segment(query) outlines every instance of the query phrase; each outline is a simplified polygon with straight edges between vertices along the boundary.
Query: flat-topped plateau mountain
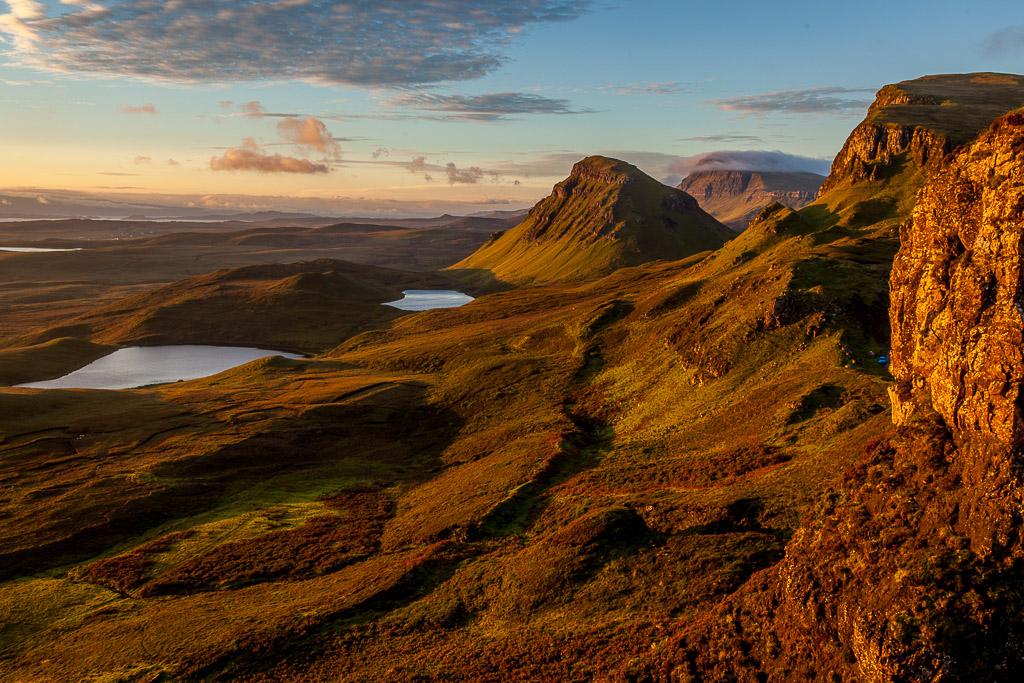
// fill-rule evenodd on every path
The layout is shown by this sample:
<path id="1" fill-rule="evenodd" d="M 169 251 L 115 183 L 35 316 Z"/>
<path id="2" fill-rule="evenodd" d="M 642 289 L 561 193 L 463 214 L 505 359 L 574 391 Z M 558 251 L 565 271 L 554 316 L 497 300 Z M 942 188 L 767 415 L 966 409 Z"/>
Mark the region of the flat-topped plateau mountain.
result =
<path id="1" fill-rule="evenodd" d="M 814 201 L 825 177 L 815 173 L 805 172 L 796 172 L 725 170 L 697 170 L 686 177 L 677 187 L 694 197 L 702 208 L 723 223 L 737 231 L 745 230 L 756 215 L 765 207 L 777 202 L 794 209 L 800 209 Z"/>
<path id="2" fill-rule="evenodd" d="M 817 199 L 802 210 L 771 203 L 738 235 L 699 210 L 689 194 L 659 185 L 620 161 L 589 157 L 520 223 L 447 271 L 415 273 L 316 261 L 201 274 L 87 308 L 68 330 L 3 336 L 0 367 L 27 366 L 57 345 L 86 357 L 157 332 L 200 342 L 203 331 L 257 336 L 261 318 L 277 337 L 303 338 L 318 355 L 303 359 L 267 358 L 203 379 L 122 391 L 0 388 L 0 676 L 13 680 L 418 681 L 1005 681 L 1024 674 L 1021 624 L 1023 559 L 1020 276 L 1024 156 L 1024 78 L 997 74 L 928 77 L 884 88 L 844 149 Z M 445 284 L 452 280 L 505 287 L 461 307 L 377 318 L 379 302 L 408 283 Z M 318 315 L 287 317 L 298 292 L 353 302 L 346 329 L 318 326 Z M 180 304 L 190 311 L 177 329 L 167 324 Z"/>

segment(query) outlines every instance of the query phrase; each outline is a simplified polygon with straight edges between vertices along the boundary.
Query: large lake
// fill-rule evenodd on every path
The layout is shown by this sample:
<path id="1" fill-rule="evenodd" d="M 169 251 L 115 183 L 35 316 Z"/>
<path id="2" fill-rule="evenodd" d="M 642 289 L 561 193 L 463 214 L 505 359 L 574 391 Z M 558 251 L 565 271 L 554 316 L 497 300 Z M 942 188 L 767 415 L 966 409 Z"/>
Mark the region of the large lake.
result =
<path id="1" fill-rule="evenodd" d="M 118 350 L 58 379 L 16 385 L 21 387 L 42 388 L 127 389 L 146 385 L 202 378 L 266 356 L 278 355 L 290 358 L 302 358 L 300 355 L 256 348 L 186 345 L 131 347 Z"/>
<path id="2" fill-rule="evenodd" d="M 473 297 L 454 290 L 405 290 L 403 299 L 384 304 L 403 310 L 412 311 L 423 311 L 438 308 L 447 308 L 458 307 L 473 301 Z"/>

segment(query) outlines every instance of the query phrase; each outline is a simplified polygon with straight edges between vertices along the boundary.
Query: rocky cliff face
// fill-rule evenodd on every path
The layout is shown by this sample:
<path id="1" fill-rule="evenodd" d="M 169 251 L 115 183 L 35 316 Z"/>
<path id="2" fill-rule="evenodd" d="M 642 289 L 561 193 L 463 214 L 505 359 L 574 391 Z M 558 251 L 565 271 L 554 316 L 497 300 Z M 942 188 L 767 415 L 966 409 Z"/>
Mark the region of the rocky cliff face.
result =
<path id="1" fill-rule="evenodd" d="M 682 181 L 677 187 L 695 198 L 703 209 L 733 229 L 744 231 L 760 210 L 776 202 L 797 210 L 814 201 L 824 177 L 814 173 L 795 173 L 713 170 L 694 172 Z"/>
<path id="2" fill-rule="evenodd" d="M 897 157 L 907 153 L 914 164 L 920 167 L 936 166 L 950 149 L 950 142 L 944 135 L 922 128 L 864 122 L 854 131 L 833 163 L 831 174 L 821 187 L 823 193 L 843 185 L 852 185 L 867 181 L 883 179 L 888 171 L 895 165 Z"/>
<path id="3" fill-rule="evenodd" d="M 957 153 L 948 166 L 923 191 L 910 226 L 901 236 L 901 247 L 892 272 L 893 373 L 899 383 L 892 393 L 895 422 L 906 425 L 914 416 L 916 403 L 924 402 L 937 410 L 960 443 L 982 434 L 1011 449 L 1024 445 L 1021 384 L 1024 379 L 1024 269 L 1024 114 L 1016 113 L 999 119 L 977 143 Z"/>
<path id="4" fill-rule="evenodd" d="M 837 490 L 797 533 L 778 572 L 778 600 L 768 608 L 780 633 L 789 633 L 788 649 L 814 653 L 793 666 L 832 668 L 842 680 L 881 681 L 1016 680 L 1024 670 L 1023 633 L 1019 618 L 1024 599 L 1018 578 L 1024 568 L 1022 450 L 1021 384 L 1024 379 L 1022 292 L 1024 267 L 1024 113 L 1002 116 L 974 143 L 949 156 L 920 194 L 912 222 L 901 235 L 902 245 L 891 275 L 892 370 L 898 384 L 891 390 L 896 435 L 873 445 Z M 798 636 L 782 624 L 799 624 Z"/>

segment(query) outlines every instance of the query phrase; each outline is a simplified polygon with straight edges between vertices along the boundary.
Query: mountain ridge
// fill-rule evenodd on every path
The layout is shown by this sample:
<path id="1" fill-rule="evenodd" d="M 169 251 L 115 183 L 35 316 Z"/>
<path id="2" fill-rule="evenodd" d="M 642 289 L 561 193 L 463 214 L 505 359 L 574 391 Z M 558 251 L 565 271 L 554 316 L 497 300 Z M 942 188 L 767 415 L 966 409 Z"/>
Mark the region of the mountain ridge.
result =
<path id="1" fill-rule="evenodd" d="M 554 186 L 551 194 L 532 208 L 522 222 L 510 229 L 497 233 L 475 253 L 450 268 L 458 270 L 488 272 L 497 280 L 516 284 L 539 283 L 593 278 L 608 274 L 617 268 L 635 265 L 655 259 L 678 259 L 718 247 L 733 236 L 733 232 L 702 210 L 690 195 L 660 183 L 626 162 L 593 155 L 575 164 L 569 177 Z"/>

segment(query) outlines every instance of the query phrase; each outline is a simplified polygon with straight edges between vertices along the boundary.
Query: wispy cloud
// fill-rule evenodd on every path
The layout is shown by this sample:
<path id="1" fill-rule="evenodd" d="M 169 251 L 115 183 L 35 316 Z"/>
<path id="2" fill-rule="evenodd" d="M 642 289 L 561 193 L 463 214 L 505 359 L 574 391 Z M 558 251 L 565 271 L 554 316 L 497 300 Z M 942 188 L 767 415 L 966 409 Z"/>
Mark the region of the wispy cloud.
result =
<path id="1" fill-rule="evenodd" d="M 228 150 L 219 158 L 215 156 L 210 158 L 210 168 L 214 171 L 245 171 L 265 174 L 270 173 L 324 174 L 330 170 L 326 164 L 315 163 L 307 159 L 285 156 L 276 153 L 272 155 L 262 153 L 259 147 L 252 138 L 246 138 L 240 147 Z"/>
<path id="2" fill-rule="evenodd" d="M 865 110 L 873 90 L 858 88 L 826 87 L 799 90 L 781 91 L 722 99 L 710 100 L 710 104 L 722 110 L 738 112 L 743 115 L 786 114 L 822 114 L 845 115 Z"/>
<path id="3" fill-rule="evenodd" d="M 448 95 L 433 93 L 410 92 L 399 94 L 389 98 L 388 102 L 393 106 L 416 110 L 446 112 L 459 119 L 491 121 L 503 119 L 511 115 L 534 114 L 553 114 L 558 115 L 588 113 L 592 110 L 575 110 L 567 99 L 550 98 L 530 93 L 502 92 L 469 96 L 456 94 Z"/>
<path id="4" fill-rule="evenodd" d="M 268 116 L 275 116 L 279 117 L 286 116 L 293 116 L 290 114 L 269 114 L 266 107 L 259 102 L 254 100 L 240 106 L 241 110 L 240 115 L 253 118 L 262 118 Z M 225 108 L 230 108 L 232 102 L 222 102 L 221 106 Z"/>
<path id="5" fill-rule="evenodd" d="M 5 33 L 12 36 L 16 48 L 20 50 L 30 50 L 39 37 L 37 31 L 28 22 L 45 18 L 44 6 L 36 0 L 6 0 L 9 7 L 9 13 L 0 15 L 0 33 Z"/>
<path id="6" fill-rule="evenodd" d="M 738 131 L 729 132 L 704 136 L 699 136 L 680 138 L 676 140 L 687 142 L 700 142 L 717 144 L 740 143 L 763 143 L 763 139 L 758 136 L 744 133 Z"/>
<path id="7" fill-rule="evenodd" d="M 1004 28 L 988 36 L 980 45 L 980 50 L 985 56 L 995 57 L 1020 54 L 1024 52 L 1024 25 L 1018 25 Z"/>
<path id="8" fill-rule="evenodd" d="M 26 21 L 13 14 L 0 15 L 0 32 L 12 36 L 15 46 L 20 50 L 26 51 L 31 50 L 38 37 L 37 33 L 32 29 Z"/>
<path id="9" fill-rule="evenodd" d="M 623 86 L 602 86 L 597 90 L 612 90 L 620 94 L 636 94 L 669 95 L 690 93 L 694 92 L 686 84 L 678 82 L 664 82 L 662 83 L 633 83 Z"/>
<path id="10" fill-rule="evenodd" d="M 446 180 L 450 185 L 461 184 L 478 184 L 484 181 L 494 184 L 506 184 L 519 185 L 520 181 L 514 179 L 506 181 L 502 179 L 504 173 L 496 168 L 486 168 L 479 166 L 459 167 L 455 162 L 444 162 L 428 161 L 427 157 L 422 155 L 406 160 L 387 158 L 387 155 L 374 153 L 371 159 L 346 159 L 343 166 L 354 166 L 365 165 L 398 168 L 404 169 L 415 175 L 422 175 L 426 182 L 434 182 L 435 175 Z"/>
<path id="11" fill-rule="evenodd" d="M 30 20 L 39 19 L 45 16 L 43 5 L 36 0 L 6 0 L 12 15 L 21 19 L 28 19 Z"/>
<path id="12" fill-rule="evenodd" d="M 204 82 L 275 81 L 299 80 L 362 87 L 390 87 L 472 79 L 491 73 L 505 63 L 508 44 L 517 35 L 535 25 L 572 20 L 587 11 L 593 0 L 523 0 L 513 3 L 495 3 L 488 0 L 379 0 L 372 2 L 326 2 L 311 0 L 285 0 L 241 3 L 236 0 L 108 0 L 101 5 L 74 1 L 71 12 L 46 17 L 46 7 L 35 0 L 12 0 L 11 11 L 0 24 L 0 30 L 16 36 L 22 63 L 55 71 L 158 80 Z"/>
<path id="13" fill-rule="evenodd" d="M 159 113 L 153 104 L 147 103 L 142 105 L 134 106 L 125 104 L 118 108 L 122 113 L 129 114 L 139 114 L 154 115 Z"/>
<path id="14" fill-rule="evenodd" d="M 145 165 L 152 164 L 152 158 L 148 156 L 139 155 L 134 158 L 133 163 L 136 165 Z"/>

